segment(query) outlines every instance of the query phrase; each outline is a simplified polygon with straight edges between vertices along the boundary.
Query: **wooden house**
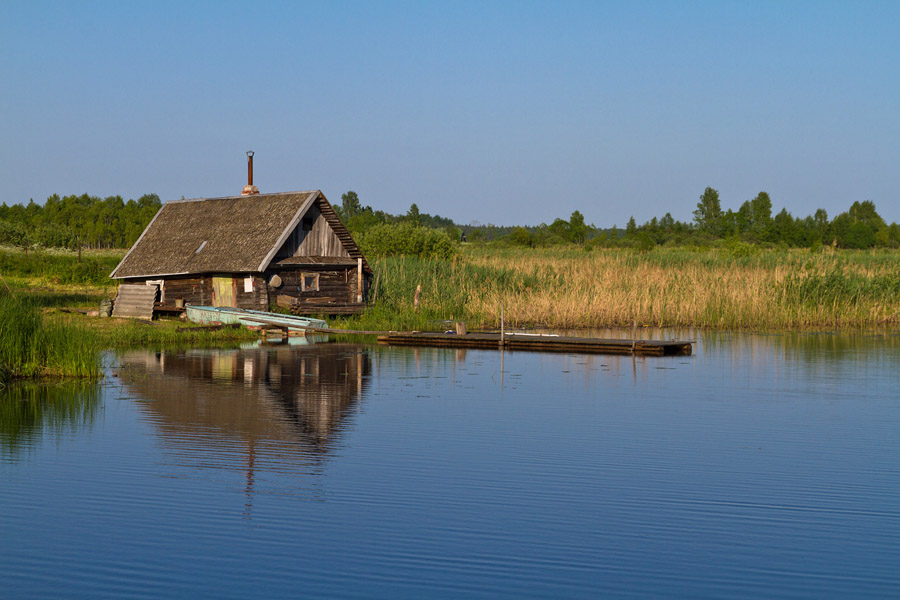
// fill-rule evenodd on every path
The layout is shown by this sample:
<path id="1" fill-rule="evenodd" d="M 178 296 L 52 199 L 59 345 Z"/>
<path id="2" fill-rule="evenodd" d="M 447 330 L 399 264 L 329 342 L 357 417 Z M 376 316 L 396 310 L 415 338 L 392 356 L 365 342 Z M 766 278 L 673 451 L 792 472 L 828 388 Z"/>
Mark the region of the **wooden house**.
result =
<path id="1" fill-rule="evenodd" d="M 294 314 L 344 314 L 357 312 L 364 308 L 373 273 L 353 239 L 321 191 L 260 194 L 249 184 L 241 196 L 166 202 L 110 277 L 120 280 L 120 289 L 113 315 L 146 316 L 132 313 L 147 309 L 134 308 L 149 297 L 156 302 L 156 310 L 176 310 L 188 304 L 235 307 L 266 310 L 274 303 L 290 308 Z"/>

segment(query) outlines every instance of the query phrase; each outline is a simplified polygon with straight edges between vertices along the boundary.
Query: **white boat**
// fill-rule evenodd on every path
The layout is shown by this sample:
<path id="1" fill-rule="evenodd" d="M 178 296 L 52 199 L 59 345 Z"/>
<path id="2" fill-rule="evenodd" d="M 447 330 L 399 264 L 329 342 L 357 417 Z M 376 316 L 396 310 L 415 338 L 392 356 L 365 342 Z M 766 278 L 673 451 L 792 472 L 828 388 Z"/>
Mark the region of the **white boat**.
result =
<path id="1" fill-rule="evenodd" d="M 186 305 L 185 310 L 188 319 L 193 322 L 201 324 L 241 324 L 253 327 L 268 326 L 286 327 L 296 331 L 305 332 L 307 328 L 328 328 L 327 322 L 321 319 L 307 317 L 228 307 L 219 307 Z"/>

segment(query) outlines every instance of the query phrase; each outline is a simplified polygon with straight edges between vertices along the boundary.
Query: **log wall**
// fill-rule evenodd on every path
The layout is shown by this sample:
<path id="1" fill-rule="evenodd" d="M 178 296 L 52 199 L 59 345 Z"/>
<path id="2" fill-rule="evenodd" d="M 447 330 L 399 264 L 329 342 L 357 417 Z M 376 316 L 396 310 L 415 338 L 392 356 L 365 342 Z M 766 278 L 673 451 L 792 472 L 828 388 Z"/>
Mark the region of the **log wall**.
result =
<path id="1" fill-rule="evenodd" d="M 160 301 L 171 307 L 175 306 L 176 300 L 181 299 L 186 304 L 209 306 L 213 305 L 213 294 L 212 275 L 190 275 L 164 278 L 160 296 Z M 268 310 L 269 304 L 269 299 L 266 281 L 261 275 L 250 275 L 252 283 L 252 289 L 249 293 L 245 291 L 245 279 L 249 275 L 239 274 L 216 274 L 216 277 L 231 276 L 233 281 L 235 303 L 237 307 L 256 310 Z M 145 279 L 129 279 L 127 283 L 143 283 Z"/>
<path id="2" fill-rule="evenodd" d="M 264 278 L 258 275 L 235 276 L 236 288 L 236 295 L 235 295 L 237 307 L 247 309 L 268 311 L 269 305 L 269 299 L 266 282 Z M 252 291 L 246 292 L 245 280 L 249 277 L 251 280 Z"/>
<path id="3" fill-rule="evenodd" d="M 297 299 L 302 303 L 313 305 L 344 304 L 356 302 L 357 275 L 355 270 L 342 267 L 338 269 L 316 269 L 310 268 L 272 271 L 266 273 L 266 280 L 270 281 L 273 275 L 278 275 L 283 283 L 278 287 L 268 286 L 269 297 L 286 296 Z M 315 291 L 302 291 L 302 274 L 319 274 L 319 289 Z"/>
<path id="4" fill-rule="evenodd" d="M 210 277 L 196 276 L 184 276 L 186 277 L 168 278 L 164 280 L 163 287 L 162 301 L 169 305 L 174 306 L 176 300 L 179 299 L 183 300 L 184 304 L 189 304 L 207 306 L 212 304 L 212 281 Z"/>
<path id="5" fill-rule="evenodd" d="M 312 311 L 319 307 L 322 313 L 334 308 L 336 312 L 347 312 L 337 308 L 364 307 L 371 280 L 371 274 L 363 273 L 363 303 L 357 302 L 358 274 L 356 268 L 321 265 L 272 269 L 263 274 L 215 274 L 215 277 L 232 277 L 235 303 L 238 308 L 267 311 L 278 296 L 285 296 L 296 300 L 298 304 Z M 179 298 L 186 305 L 214 306 L 213 274 L 164 277 L 160 292 L 160 301 L 173 308 Z M 302 278 L 304 274 L 318 274 L 319 280 L 318 290 L 302 290 Z M 268 283 L 275 274 L 283 280 L 280 286 L 274 287 Z M 252 291 L 245 291 L 245 280 L 249 276 L 252 282 Z M 129 279 L 126 283 L 144 283 L 145 279 Z"/>

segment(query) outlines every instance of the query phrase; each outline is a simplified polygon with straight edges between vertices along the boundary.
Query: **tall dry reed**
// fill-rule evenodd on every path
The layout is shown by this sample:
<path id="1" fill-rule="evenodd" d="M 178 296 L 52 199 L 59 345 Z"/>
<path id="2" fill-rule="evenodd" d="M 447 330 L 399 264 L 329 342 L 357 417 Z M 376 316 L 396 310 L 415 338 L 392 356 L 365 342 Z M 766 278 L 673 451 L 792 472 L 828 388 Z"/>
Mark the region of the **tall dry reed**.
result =
<path id="1" fill-rule="evenodd" d="M 643 254 L 625 250 L 544 249 L 540 250 L 484 248 L 468 249 L 461 257 L 446 261 L 425 260 L 414 257 L 379 259 L 374 266 L 379 274 L 379 307 L 353 324 L 427 329 L 428 323 L 442 319 L 467 319 L 477 326 L 495 326 L 499 321 L 502 304 L 506 321 L 512 326 L 595 327 L 637 324 L 660 326 L 695 326 L 720 329 L 764 329 L 880 326 L 900 323 L 900 255 L 895 252 L 868 253 L 864 252 L 811 253 L 804 251 L 765 251 L 739 256 L 720 249 L 697 252 L 680 249 L 659 249 Z M 412 302 L 416 285 L 422 285 L 422 305 L 418 314 L 413 311 Z"/>

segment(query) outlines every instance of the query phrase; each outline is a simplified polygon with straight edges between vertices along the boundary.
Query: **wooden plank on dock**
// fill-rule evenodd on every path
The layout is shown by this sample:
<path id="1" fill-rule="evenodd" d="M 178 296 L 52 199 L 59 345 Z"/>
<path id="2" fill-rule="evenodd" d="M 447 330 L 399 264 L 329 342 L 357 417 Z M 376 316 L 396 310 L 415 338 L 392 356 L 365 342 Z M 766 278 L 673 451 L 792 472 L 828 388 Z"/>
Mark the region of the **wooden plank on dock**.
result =
<path id="1" fill-rule="evenodd" d="M 693 343 L 684 341 L 627 340 L 550 336 L 526 336 L 506 335 L 503 342 L 503 348 L 516 351 L 530 351 L 636 355 L 653 356 L 676 355 L 691 355 Z M 495 333 L 469 333 L 465 335 L 418 332 L 414 333 L 392 333 L 378 337 L 378 342 L 387 345 L 396 345 L 496 349 L 500 347 L 501 334 Z"/>

